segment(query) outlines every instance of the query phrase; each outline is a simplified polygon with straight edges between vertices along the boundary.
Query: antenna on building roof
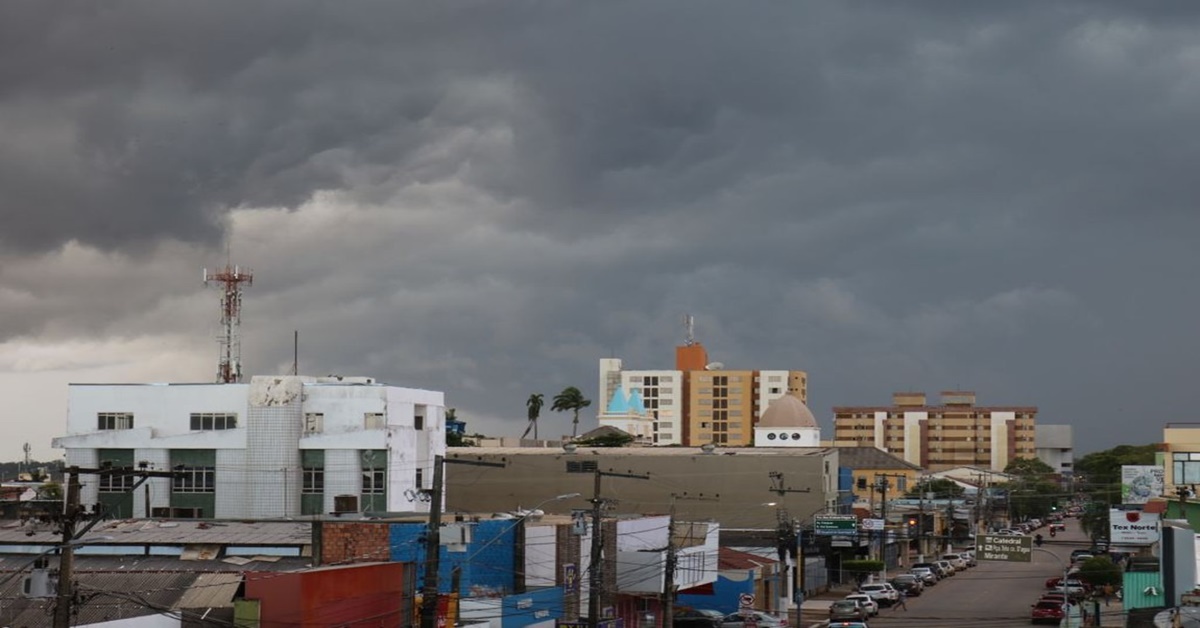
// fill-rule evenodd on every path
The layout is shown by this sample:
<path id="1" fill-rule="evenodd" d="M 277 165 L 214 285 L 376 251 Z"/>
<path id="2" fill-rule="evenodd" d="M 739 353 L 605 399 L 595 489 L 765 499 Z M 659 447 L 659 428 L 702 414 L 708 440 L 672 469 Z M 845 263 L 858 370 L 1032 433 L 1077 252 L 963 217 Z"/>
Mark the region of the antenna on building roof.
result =
<path id="1" fill-rule="evenodd" d="M 218 383 L 234 383 L 242 380 L 240 353 L 240 319 L 242 296 L 241 284 L 252 285 L 253 275 L 251 271 L 231 264 L 227 261 L 226 266 L 211 273 L 204 268 L 203 277 L 206 286 L 215 283 L 221 284 L 223 291 L 221 302 L 221 320 L 222 330 L 218 338 L 221 346 L 217 378 Z"/>
<path id="2" fill-rule="evenodd" d="M 684 314 L 683 321 L 685 332 L 685 346 L 691 346 L 695 344 L 694 323 L 694 317 L 689 314 Z"/>

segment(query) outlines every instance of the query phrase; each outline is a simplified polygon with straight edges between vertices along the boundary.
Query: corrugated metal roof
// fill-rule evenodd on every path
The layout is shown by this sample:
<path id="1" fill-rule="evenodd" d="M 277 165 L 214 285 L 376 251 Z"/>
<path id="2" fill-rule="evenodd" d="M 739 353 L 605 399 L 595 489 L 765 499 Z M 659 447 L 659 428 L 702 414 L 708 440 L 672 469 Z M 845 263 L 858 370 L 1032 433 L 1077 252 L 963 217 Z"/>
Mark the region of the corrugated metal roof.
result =
<path id="1" fill-rule="evenodd" d="M 202 573 L 197 575 L 195 581 L 176 602 L 175 609 L 196 608 L 214 608 L 231 606 L 241 584 L 243 575 L 239 573 Z"/>
<path id="2" fill-rule="evenodd" d="M 312 535 L 311 523 L 306 521 L 228 521 L 206 520 L 114 520 L 100 523 L 87 534 L 88 538 L 106 537 L 105 544 L 119 545 L 123 544 L 196 545 L 209 544 L 225 546 L 232 545 L 270 545 L 303 546 L 311 543 Z M 18 521 L 2 521 L 0 525 L 0 545 L 39 545 L 56 544 L 62 539 L 48 526 L 36 528 L 23 525 Z"/>

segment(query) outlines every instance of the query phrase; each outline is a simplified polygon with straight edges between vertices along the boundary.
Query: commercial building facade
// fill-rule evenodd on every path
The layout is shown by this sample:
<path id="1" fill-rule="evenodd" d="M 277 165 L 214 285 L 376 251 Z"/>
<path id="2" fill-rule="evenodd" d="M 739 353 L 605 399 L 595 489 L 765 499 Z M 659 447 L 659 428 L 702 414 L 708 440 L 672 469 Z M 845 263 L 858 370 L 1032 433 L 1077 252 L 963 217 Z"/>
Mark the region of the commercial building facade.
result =
<path id="1" fill-rule="evenodd" d="M 603 358 L 599 363 L 599 395 L 603 405 L 599 418 L 600 424 L 622 428 L 641 425 L 643 420 L 649 423 L 650 444 L 696 446 L 711 444 L 729 446 L 747 446 L 754 443 L 754 427 L 773 400 L 789 394 L 807 404 L 807 372 L 792 370 L 733 370 L 709 361 L 706 351 L 699 342 L 677 347 L 675 370 L 625 370 L 621 359 Z M 641 401 L 642 412 L 626 406 L 634 396 Z"/>
<path id="2" fill-rule="evenodd" d="M 834 407 L 834 446 L 874 446 L 901 457 L 909 463 L 931 470 L 939 470 L 967 465 L 981 466 L 1000 471 L 1016 458 L 1034 458 L 1036 454 L 1036 406 L 977 406 L 975 393 L 967 391 L 945 391 L 937 405 L 928 404 L 924 392 L 894 393 L 892 406 Z"/>
<path id="3" fill-rule="evenodd" d="M 383 385 L 370 378 L 261 376 L 242 384 L 71 384 L 66 435 L 53 439 L 53 447 L 65 449 L 67 464 L 88 468 L 107 466 L 179 471 L 175 478 L 152 478 L 136 496 L 130 491 L 137 479 L 132 476 L 83 477 L 82 503 L 103 503 L 114 517 L 241 518 L 279 518 L 342 511 L 427 511 L 429 505 L 420 492 L 431 483 L 434 457 L 445 452 L 444 393 Z"/>

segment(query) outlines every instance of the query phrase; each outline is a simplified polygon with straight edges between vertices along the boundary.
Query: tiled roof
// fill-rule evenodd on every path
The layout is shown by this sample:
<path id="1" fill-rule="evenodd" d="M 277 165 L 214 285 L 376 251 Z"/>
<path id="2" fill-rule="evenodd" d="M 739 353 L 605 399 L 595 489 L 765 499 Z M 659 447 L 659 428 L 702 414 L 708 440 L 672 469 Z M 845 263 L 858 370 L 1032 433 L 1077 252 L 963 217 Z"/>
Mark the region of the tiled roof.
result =
<path id="1" fill-rule="evenodd" d="M 920 470 L 919 466 L 910 463 L 894 455 L 874 447 L 838 447 L 839 465 L 845 467 L 853 469 L 885 469 L 908 470 Z"/>
<path id="2" fill-rule="evenodd" d="M 753 554 L 726 547 L 719 547 L 718 562 L 718 570 L 749 569 L 757 568 L 767 564 L 779 562 L 778 561 Z"/>

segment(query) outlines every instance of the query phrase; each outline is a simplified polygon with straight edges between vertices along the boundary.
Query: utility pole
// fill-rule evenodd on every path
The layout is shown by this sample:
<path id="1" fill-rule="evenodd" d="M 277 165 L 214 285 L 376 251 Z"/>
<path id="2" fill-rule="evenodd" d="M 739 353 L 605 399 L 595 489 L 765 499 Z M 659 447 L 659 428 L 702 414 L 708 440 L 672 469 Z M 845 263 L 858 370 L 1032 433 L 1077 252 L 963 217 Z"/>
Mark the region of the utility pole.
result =
<path id="1" fill-rule="evenodd" d="M 440 567 L 440 547 L 441 507 L 444 488 L 444 463 L 466 464 L 478 466 L 505 467 L 505 463 L 497 463 L 458 459 L 445 459 L 441 454 L 434 457 L 433 479 L 431 488 L 421 490 L 430 496 L 430 512 L 425 541 L 424 576 L 422 590 L 422 601 L 420 611 L 420 628 L 437 628 L 438 597 L 438 578 Z"/>
<path id="2" fill-rule="evenodd" d="M 74 609 L 74 541 L 87 532 L 101 520 L 99 511 L 93 510 L 91 521 L 80 530 L 76 526 L 86 513 L 81 504 L 81 484 L 79 476 L 83 474 L 105 476 L 135 476 L 141 479 L 129 490 L 133 491 L 150 477 L 166 477 L 173 478 L 180 474 L 172 471 L 151 471 L 143 469 L 123 468 L 108 468 L 96 469 L 71 466 L 64 470 L 67 485 L 65 490 L 63 510 L 57 519 L 62 535 L 59 551 L 60 557 L 56 599 L 53 615 L 53 628 L 69 628 Z"/>
<path id="3" fill-rule="evenodd" d="M 667 550 L 664 573 L 664 587 L 661 598 L 661 602 L 663 609 L 663 628 L 673 628 L 674 605 L 676 596 L 676 586 L 674 578 L 677 565 L 677 548 L 675 542 L 675 522 L 676 508 L 675 503 L 676 499 L 682 499 L 706 501 L 718 501 L 719 495 L 707 497 L 702 494 L 695 496 L 689 496 L 685 494 L 676 494 L 672 493 L 669 512 L 669 520 Z"/>
<path id="4" fill-rule="evenodd" d="M 589 572 L 589 595 L 588 624 L 589 628 L 598 628 L 600 620 L 601 591 L 603 583 L 603 578 L 601 556 L 603 550 L 601 518 L 602 514 L 602 507 L 610 501 L 601 497 L 601 482 L 603 477 L 616 477 L 634 479 L 649 480 L 649 474 L 621 473 L 596 469 L 594 473 L 594 481 L 592 503 L 592 517 Z"/>
<path id="5" fill-rule="evenodd" d="M 781 535 L 785 534 L 794 554 L 791 598 L 793 603 L 797 603 L 798 613 L 797 619 L 799 624 L 799 606 L 797 592 L 803 595 L 805 588 L 805 571 L 806 565 L 803 544 L 803 530 L 802 525 L 790 524 L 788 530 L 784 531 L 785 522 L 782 517 L 787 515 L 785 509 L 777 525 Z M 781 498 L 788 493 L 811 493 L 811 487 L 797 489 L 784 486 L 784 476 L 782 472 L 773 471 L 768 474 L 772 484 L 769 490 Z M 780 560 L 786 564 L 782 555 Z"/>

